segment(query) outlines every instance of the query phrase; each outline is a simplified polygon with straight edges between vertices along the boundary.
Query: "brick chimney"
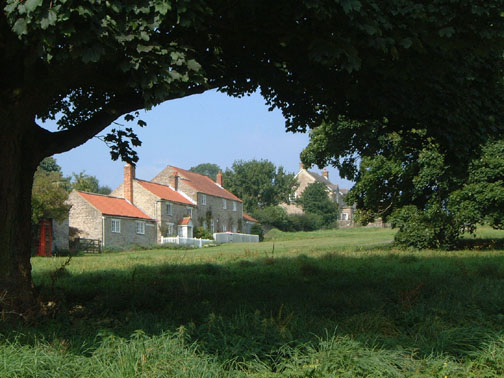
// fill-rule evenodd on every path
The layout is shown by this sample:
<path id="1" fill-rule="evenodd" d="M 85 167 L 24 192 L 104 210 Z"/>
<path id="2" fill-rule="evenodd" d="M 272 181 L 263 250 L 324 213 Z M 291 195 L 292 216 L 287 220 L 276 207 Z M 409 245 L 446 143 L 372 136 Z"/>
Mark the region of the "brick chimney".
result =
<path id="1" fill-rule="evenodd" d="M 173 190 L 178 191 L 179 185 L 179 176 L 178 171 L 174 171 L 172 176 L 171 177 L 171 186 L 175 189 Z"/>
<path id="2" fill-rule="evenodd" d="M 216 182 L 218 185 L 222 187 L 223 182 L 223 178 L 222 173 L 223 172 L 219 171 L 216 177 Z"/>
<path id="3" fill-rule="evenodd" d="M 127 163 L 124 167 L 123 191 L 124 197 L 127 200 L 132 203 L 133 203 L 133 181 L 135 178 L 135 166 L 129 163 Z"/>
<path id="4" fill-rule="evenodd" d="M 329 174 L 326 168 L 325 167 L 322 173 L 322 176 L 326 178 L 328 181 L 329 179 Z"/>
<path id="5" fill-rule="evenodd" d="M 304 169 L 304 165 L 301 161 L 299 165 L 299 170 L 303 170 Z"/>

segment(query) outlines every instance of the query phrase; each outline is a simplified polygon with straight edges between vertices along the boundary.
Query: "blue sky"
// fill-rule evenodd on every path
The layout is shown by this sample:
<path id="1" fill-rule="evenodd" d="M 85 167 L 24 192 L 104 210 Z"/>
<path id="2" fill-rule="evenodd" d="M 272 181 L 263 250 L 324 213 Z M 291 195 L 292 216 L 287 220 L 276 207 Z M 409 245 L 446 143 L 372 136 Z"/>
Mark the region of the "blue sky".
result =
<path id="1" fill-rule="evenodd" d="M 293 134 L 285 131 L 284 120 L 280 111 L 270 112 L 259 94 L 237 99 L 218 92 L 213 91 L 202 94 L 166 102 L 149 111 L 141 111 L 139 118 L 147 122 L 147 128 L 134 127 L 143 145 L 137 149 L 139 157 L 136 172 L 138 178 L 149 180 L 168 164 L 186 169 L 201 163 L 213 163 L 218 165 L 224 170 L 232 165 L 235 160 L 268 159 L 278 166 L 282 166 L 289 172 L 297 172 L 299 168 L 299 154 L 308 143 L 308 135 L 300 133 Z M 124 162 L 111 160 L 108 147 L 96 137 L 81 146 L 70 151 L 54 156 L 66 175 L 83 171 L 98 178 L 101 185 L 107 185 L 114 188 L 121 183 Z M 350 188 L 352 183 L 340 178 L 336 169 L 328 167 L 331 181 L 345 188 Z M 54 131 L 54 124 L 48 123 L 43 126 Z M 312 171 L 319 172 L 318 168 L 313 167 Z"/>

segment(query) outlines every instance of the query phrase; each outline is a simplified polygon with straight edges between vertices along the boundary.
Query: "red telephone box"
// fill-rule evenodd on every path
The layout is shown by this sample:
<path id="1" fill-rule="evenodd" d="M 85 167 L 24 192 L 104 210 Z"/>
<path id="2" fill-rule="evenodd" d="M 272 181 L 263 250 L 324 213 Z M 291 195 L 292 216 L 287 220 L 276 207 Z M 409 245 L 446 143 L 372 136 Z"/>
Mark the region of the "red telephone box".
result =
<path id="1" fill-rule="evenodd" d="M 52 237 L 53 233 L 52 226 L 52 220 L 41 220 L 39 223 L 40 236 L 39 240 L 39 244 L 36 256 L 41 256 L 48 257 L 52 256 Z"/>

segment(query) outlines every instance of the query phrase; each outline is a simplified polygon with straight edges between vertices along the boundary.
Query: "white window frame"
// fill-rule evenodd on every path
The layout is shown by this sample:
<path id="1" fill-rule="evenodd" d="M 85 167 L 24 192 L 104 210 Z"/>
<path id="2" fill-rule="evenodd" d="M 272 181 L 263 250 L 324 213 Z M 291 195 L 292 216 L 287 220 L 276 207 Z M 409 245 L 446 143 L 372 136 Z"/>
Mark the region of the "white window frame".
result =
<path id="1" fill-rule="evenodd" d="M 192 218 L 193 214 L 193 208 L 189 206 L 187 206 L 186 209 L 187 209 L 187 213 L 190 218 Z"/>
<path id="2" fill-rule="evenodd" d="M 202 205 L 206 205 L 206 196 L 207 195 L 203 194 L 201 196 L 201 203 Z"/>
<path id="3" fill-rule="evenodd" d="M 173 204 L 171 203 L 166 203 L 166 209 L 167 215 L 171 216 L 172 214 L 173 216 Z"/>
<path id="4" fill-rule="evenodd" d="M 210 222 L 210 232 L 213 233 L 215 232 L 215 224 L 214 219 L 211 219 Z"/>
<path id="5" fill-rule="evenodd" d="M 175 231 L 174 224 L 174 223 L 167 222 L 166 224 L 168 228 L 167 233 L 168 236 L 173 236 Z"/>
<path id="6" fill-rule="evenodd" d="M 237 209 L 237 204 L 234 200 L 232 203 L 233 203 L 233 211 L 235 211 L 236 213 Z"/>
<path id="7" fill-rule="evenodd" d="M 227 203 L 226 199 L 223 198 L 222 201 L 222 207 L 223 209 L 227 209 Z"/>
<path id="8" fill-rule="evenodd" d="M 136 233 L 139 234 L 144 235 L 145 233 L 145 222 L 143 221 L 136 221 Z"/>
<path id="9" fill-rule="evenodd" d="M 348 220 L 348 214 L 346 213 L 341 213 L 341 220 Z"/>
<path id="10" fill-rule="evenodd" d="M 114 233 L 120 233 L 121 231 L 121 224 L 120 219 L 111 219 L 111 232 Z"/>

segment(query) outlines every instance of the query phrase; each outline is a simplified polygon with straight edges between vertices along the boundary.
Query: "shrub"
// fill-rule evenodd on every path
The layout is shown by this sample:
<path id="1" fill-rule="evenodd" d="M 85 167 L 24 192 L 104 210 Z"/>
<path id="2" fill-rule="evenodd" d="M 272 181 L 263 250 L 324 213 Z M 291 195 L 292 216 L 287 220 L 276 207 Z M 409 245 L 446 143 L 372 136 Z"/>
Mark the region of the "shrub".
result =
<path id="1" fill-rule="evenodd" d="M 452 249 L 456 247 L 456 242 L 459 238 L 461 233 L 461 228 L 457 225 L 453 216 L 440 208 L 435 206 L 427 210 L 423 211 L 412 205 L 408 205 L 396 210 L 390 218 L 393 227 L 400 228 L 395 237 L 395 243 L 401 247 L 420 249 Z"/>
<path id="2" fill-rule="evenodd" d="M 313 231 L 322 228 L 324 221 L 323 216 L 318 214 L 310 213 L 304 214 L 295 214 L 289 216 L 289 220 L 293 231 Z"/>
<path id="3" fill-rule="evenodd" d="M 292 226 L 290 222 L 289 217 L 284 209 L 278 206 L 272 206 L 261 209 L 254 211 L 254 217 L 258 219 L 261 224 L 277 228 L 283 231 L 291 231 Z"/>
<path id="4" fill-rule="evenodd" d="M 212 240 L 214 239 L 212 233 L 208 230 L 203 227 L 200 226 L 195 228 L 193 234 L 194 238 L 208 239 Z"/>
<path id="5" fill-rule="evenodd" d="M 252 225 L 250 232 L 251 234 L 260 236 L 259 237 L 259 241 L 262 242 L 264 239 L 264 232 L 262 228 L 259 224 L 255 223 L 257 224 Z"/>

